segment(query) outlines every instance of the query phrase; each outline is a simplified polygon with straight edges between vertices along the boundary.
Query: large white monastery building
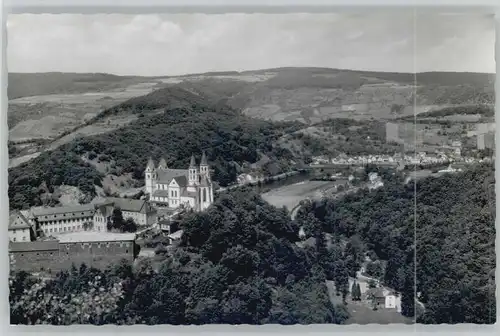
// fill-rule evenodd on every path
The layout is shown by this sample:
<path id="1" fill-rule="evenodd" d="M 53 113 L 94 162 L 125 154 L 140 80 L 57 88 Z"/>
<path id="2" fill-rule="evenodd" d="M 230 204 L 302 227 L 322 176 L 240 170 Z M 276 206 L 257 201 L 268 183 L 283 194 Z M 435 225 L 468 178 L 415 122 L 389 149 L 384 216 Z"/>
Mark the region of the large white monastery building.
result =
<path id="1" fill-rule="evenodd" d="M 59 207 L 47 207 L 33 208 L 29 210 L 15 211 L 11 212 L 9 220 L 9 239 L 13 242 L 31 241 L 31 233 L 37 235 L 36 231 L 39 230 L 46 236 L 56 235 L 68 233 L 88 231 L 107 232 L 107 224 L 111 219 L 113 210 L 120 207 L 124 219 L 132 218 L 137 225 L 144 226 L 152 225 L 157 222 L 157 212 L 146 200 L 140 200 L 108 197 L 104 199 L 99 199 L 92 203 L 80 205 Z"/>
<path id="2" fill-rule="evenodd" d="M 206 209 L 213 203 L 214 197 L 213 183 L 211 179 L 209 165 L 205 153 L 203 153 L 199 167 L 198 167 L 194 156 L 192 156 L 188 169 L 172 169 L 168 168 L 165 159 L 161 159 L 157 168 L 152 159 L 149 160 L 145 172 L 145 185 L 146 191 L 150 196 L 150 202 L 160 207 L 165 207 L 173 209 L 183 206 L 198 211 L 202 211 Z"/>

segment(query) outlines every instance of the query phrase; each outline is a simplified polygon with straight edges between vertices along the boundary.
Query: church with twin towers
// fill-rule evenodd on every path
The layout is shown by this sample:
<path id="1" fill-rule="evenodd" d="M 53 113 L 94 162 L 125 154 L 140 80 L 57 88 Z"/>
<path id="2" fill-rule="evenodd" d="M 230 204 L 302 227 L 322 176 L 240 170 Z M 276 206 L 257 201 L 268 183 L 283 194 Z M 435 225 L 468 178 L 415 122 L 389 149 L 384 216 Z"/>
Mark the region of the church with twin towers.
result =
<path id="1" fill-rule="evenodd" d="M 202 211 L 206 209 L 213 203 L 214 197 L 213 185 L 210 174 L 210 169 L 205 152 L 203 152 L 199 166 L 198 166 L 194 155 L 192 155 L 188 169 L 172 169 L 167 166 L 166 160 L 162 158 L 157 166 L 152 158 L 149 159 L 145 172 L 145 189 L 151 203 L 159 207 L 174 209 L 181 207 L 181 206 L 196 211 Z"/>

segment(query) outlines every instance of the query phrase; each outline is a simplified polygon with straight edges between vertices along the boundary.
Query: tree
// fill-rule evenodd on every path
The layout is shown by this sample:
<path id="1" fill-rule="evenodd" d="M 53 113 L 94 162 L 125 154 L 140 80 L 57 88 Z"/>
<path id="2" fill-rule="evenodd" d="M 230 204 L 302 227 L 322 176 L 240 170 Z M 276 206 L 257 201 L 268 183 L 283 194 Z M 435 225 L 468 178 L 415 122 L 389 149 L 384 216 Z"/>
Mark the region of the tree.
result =
<path id="1" fill-rule="evenodd" d="M 351 297 L 353 301 L 357 301 L 361 300 L 361 293 L 359 285 L 356 281 L 354 281 L 351 288 Z"/>
<path id="2" fill-rule="evenodd" d="M 405 280 L 403 289 L 402 294 L 401 303 L 402 315 L 409 317 L 414 317 L 415 313 L 415 294 L 414 279 L 413 272 L 408 272 Z"/>
<path id="3" fill-rule="evenodd" d="M 108 232 L 112 231 L 114 227 L 113 224 L 111 217 L 108 217 L 106 220 L 106 228 Z"/>
<path id="4" fill-rule="evenodd" d="M 120 208 L 119 207 L 115 207 L 113 210 L 111 218 L 111 228 L 113 229 L 122 230 L 122 229 L 124 226 L 124 220 L 122 212 Z"/>
<path id="5" fill-rule="evenodd" d="M 126 219 L 121 229 L 123 233 L 124 232 L 136 232 L 137 230 L 137 225 L 133 219 L 129 217 L 129 218 Z"/>
<path id="6" fill-rule="evenodd" d="M 322 232 L 322 227 L 321 222 L 312 214 L 310 212 L 304 220 L 304 224 L 303 225 L 304 231 L 307 237 L 313 237 L 319 234 L 319 232 Z"/>
<path id="7" fill-rule="evenodd" d="M 89 221 L 82 224 L 84 231 L 88 231 L 93 229 L 94 225 L 95 224 L 91 221 Z"/>
<path id="8" fill-rule="evenodd" d="M 222 257 L 220 261 L 220 264 L 226 267 L 231 272 L 235 279 L 240 277 L 247 278 L 257 273 L 260 262 L 258 254 L 239 245 L 235 247 L 228 250 Z"/>
<path id="9" fill-rule="evenodd" d="M 273 323 L 343 323 L 348 315 L 343 305 L 332 306 L 325 284 L 325 268 L 342 273 L 334 278 L 339 284 L 344 297 L 348 291 L 348 275 L 342 261 L 342 247 L 338 241 L 326 255 L 326 266 L 320 266 L 318 255 L 325 255 L 323 244 L 303 249 L 297 246 L 296 228 L 291 224 L 288 214 L 265 203 L 260 196 L 250 190 L 230 192 L 219 198 L 207 212 L 190 214 L 180 219 L 180 225 L 188 235 L 186 240 L 171 254 L 165 257 L 158 270 L 148 261 L 131 262 L 124 260 L 102 271 L 78 265 L 47 280 L 43 295 L 29 295 L 22 297 L 24 288 L 32 287 L 22 276 L 13 277 L 11 288 L 11 306 L 15 307 L 12 320 L 21 323 L 40 322 L 54 324 L 80 323 L 95 324 L 111 323 L 122 324 L 155 324 L 248 323 L 252 324 Z M 86 303 L 83 310 L 84 316 L 80 318 L 77 304 L 96 299 L 96 291 L 105 293 L 98 295 L 98 303 Z M 115 285 L 120 287 L 120 295 L 112 300 L 108 297 Z M 45 294 L 54 296 L 53 301 L 39 301 Z M 64 308 L 47 307 L 47 302 Z M 99 277 L 98 288 L 91 284 Z M 108 300 L 106 304 L 98 305 L 102 298 Z M 50 319 L 46 316 L 57 316 L 61 319 Z M 338 259 L 339 266 L 332 261 Z M 71 302 L 75 296 L 79 301 Z"/>
<path id="10" fill-rule="evenodd" d="M 345 299 L 349 290 L 348 286 L 349 276 L 347 269 L 344 264 L 343 260 L 339 260 L 334 263 L 334 270 L 333 274 L 335 285 L 337 291 L 337 295 L 342 294 L 344 298 Z"/>
<path id="11" fill-rule="evenodd" d="M 352 277 L 356 277 L 356 273 L 360 268 L 364 258 L 363 249 L 363 243 L 358 235 L 353 235 L 350 239 L 346 246 L 345 254 L 346 266 L 348 269 L 349 275 Z"/>
<path id="12" fill-rule="evenodd" d="M 379 279 L 383 278 L 383 267 L 382 263 L 378 260 L 374 261 L 371 261 L 367 263 L 366 268 L 366 274 L 372 277 L 378 278 Z"/>
<path id="13" fill-rule="evenodd" d="M 357 297 L 358 301 L 361 300 L 361 294 L 362 296 L 361 289 L 359 283 L 356 285 L 356 289 Z"/>
<path id="14" fill-rule="evenodd" d="M 122 288 L 120 283 L 111 284 L 105 284 L 102 277 L 98 275 L 89 281 L 86 286 L 77 292 L 73 292 L 72 295 L 57 295 L 51 283 L 44 280 L 36 279 L 31 286 L 26 288 L 22 293 L 16 293 L 11 291 L 10 299 L 11 315 L 11 323 L 16 324 L 50 324 L 59 325 L 82 324 L 97 324 L 112 323 L 117 322 L 113 313 L 117 308 L 118 302 L 123 296 Z"/>
<path id="15" fill-rule="evenodd" d="M 316 260 L 318 263 L 324 270 L 326 273 L 328 270 L 328 257 L 329 257 L 324 233 L 318 230 L 314 235 L 315 239 L 315 244 Z"/>

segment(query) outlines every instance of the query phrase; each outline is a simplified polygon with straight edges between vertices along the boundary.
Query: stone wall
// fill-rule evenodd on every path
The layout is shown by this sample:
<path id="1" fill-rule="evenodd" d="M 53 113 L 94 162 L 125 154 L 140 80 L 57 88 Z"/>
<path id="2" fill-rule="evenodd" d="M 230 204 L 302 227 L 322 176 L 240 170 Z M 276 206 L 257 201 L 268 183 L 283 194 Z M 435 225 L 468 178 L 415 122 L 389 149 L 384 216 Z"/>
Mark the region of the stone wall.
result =
<path id="1" fill-rule="evenodd" d="M 81 242 L 59 243 L 57 248 L 48 246 L 44 249 L 30 249 L 30 243 L 19 243 L 16 248 L 10 250 L 9 253 L 14 270 L 22 270 L 30 272 L 49 271 L 55 272 L 70 268 L 73 263 L 78 267 L 83 263 L 90 267 L 103 269 L 110 265 L 118 263 L 122 259 L 132 262 L 135 259 L 134 252 L 135 241 L 115 241 L 111 242 Z M 24 246 L 18 245 L 23 244 Z"/>

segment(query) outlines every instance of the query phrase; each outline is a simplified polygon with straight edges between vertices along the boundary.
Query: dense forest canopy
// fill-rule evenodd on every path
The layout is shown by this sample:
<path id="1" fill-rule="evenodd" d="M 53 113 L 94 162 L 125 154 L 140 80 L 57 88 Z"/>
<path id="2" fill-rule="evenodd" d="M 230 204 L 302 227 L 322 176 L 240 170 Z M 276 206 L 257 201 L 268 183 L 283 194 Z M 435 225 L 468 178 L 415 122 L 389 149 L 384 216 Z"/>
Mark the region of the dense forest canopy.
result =
<path id="1" fill-rule="evenodd" d="M 262 154 L 271 158 L 278 171 L 286 171 L 293 154 L 285 149 L 273 146 L 273 142 L 284 134 L 300 129 L 299 124 L 287 122 L 277 123 L 246 117 L 223 105 L 218 106 L 194 105 L 189 107 L 169 108 L 162 113 L 142 117 L 132 124 L 112 132 L 77 139 L 52 151 L 44 153 L 35 159 L 9 170 L 9 194 L 11 208 L 19 208 L 42 204 L 43 187 L 52 192 L 53 188 L 62 184 L 76 186 L 89 195 L 95 195 L 94 185 L 100 185 L 102 176 L 91 163 L 85 162 L 82 158 L 93 159 L 110 165 L 116 175 L 131 173 L 134 179 L 141 180 L 149 156 L 158 159 L 164 157 L 171 168 L 187 168 L 191 154 L 201 155 L 202 149 L 206 151 L 209 162 L 214 170 L 213 179 L 224 186 L 234 182 L 238 173 L 237 166 L 246 162 L 253 163 L 259 160 Z M 141 98 L 134 106 L 139 110 L 158 108 L 163 102 L 152 100 L 148 106 Z"/>
<path id="2" fill-rule="evenodd" d="M 141 260 L 136 267 L 123 263 L 104 271 L 89 269 L 84 265 L 59 274 L 47 282 L 33 278 L 22 272 L 11 275 L 10 299 L 12 324 L 48 323 L 60 325 L 78 323 L 103 324 L 107 323 L 130 324 L 205 324 L 209 323 L 252 324 L 277 323 L 285 324 L 342 323 L 349 317 L 343 305 L 334 306 L 330 303 L 325 282 L 326 278 L 322 260 L 326 257 L 321 248 L 302 249 L 296 245 L 298 228 L 285 209 L 278 209 L 265 202 L 249 189 L 222 194 L 207 212 L 190 214 L 181 221 L 180 226 L 184 231 L 181 246 L 176 249 L 173 255 L 167 255 L 157 271 L 148 260 Z"/>
<path id="3" fill-rule="evenodd" d="M 470 105 L 458 106 L 447 107 L 441 108 L 427 112 L 419 113 L 417 116 L 418 119 L 425 118 L 440 118 L 449 116 L 460 115 L 478 115 L 489 118 L 494 117 L 494 106 L 479 104 L 474 105 Z M 414 116 L 405 117 L 400 118 L 402 119 L 412 121 L 414 120 Z"/>
<path id="4" fill-rule="evenodd" d="M 402 176 L 386 179 L 385 187 L 372 192 L 364 190 L 335 201 L 326 199 L 319 202 L 310 202 L 300 209 L 298 218 L 306 218 L 311 215 L 321 221 L 324 230 L 338 237 L 360 237 L 373 259 L 381 259 L 387 261 L 384 282 L 390 287 L 403 293 L 403 309 L 413 313 L 412 305 L 414 288 L 413 279 L 417 278 L 416 289 L 420 294 L 419 299 L 425 306 L 425 312 L 417 321 L 423 323 L 495 323 L 496 311 L 494 270 L 496 261 L 494 246 L 495 226 L 494 167 L 489 163 L 458 174 L 449 174 L 439 177 L 430 177 L 404 186 Z M 416 265 L 417 274 L 413 273 Z"/>
<path id="5" fill-rule="evenodd" d="M 333 118 L 311 125 L 311 128 L 315 128 L 320 135 L 312 134 L 302 131 L 295 132 L 289 136 L 292 140 L 296 140 L 300 141 L 304 148 L 311 152 L 311 156 L 316 156 L 329 155 L 335 157 L 341 154 L 356 156 L 380 154 L 387 154 L 391 155 L 397 152 L 401 151 L 401 146 L 393 143 L 387 143 L 385 137 L 385 123 L 380 121 L 364 120 L 361 121 L 347 118 Z"/>

